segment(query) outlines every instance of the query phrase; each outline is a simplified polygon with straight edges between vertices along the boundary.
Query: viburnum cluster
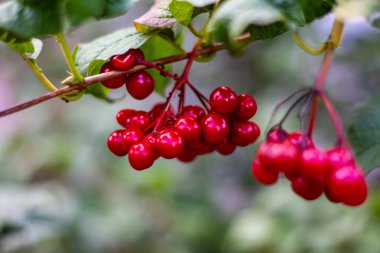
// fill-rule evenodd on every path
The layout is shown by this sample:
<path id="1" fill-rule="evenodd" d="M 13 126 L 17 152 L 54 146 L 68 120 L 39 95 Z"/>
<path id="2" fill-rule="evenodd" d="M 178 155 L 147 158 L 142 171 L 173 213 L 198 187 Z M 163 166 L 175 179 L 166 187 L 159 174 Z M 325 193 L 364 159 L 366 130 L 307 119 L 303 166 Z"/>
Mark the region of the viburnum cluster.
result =
<path id="1" fill-rule="evenodd" d="M 148 72 L 144 71 L 140 71 L 135 73 L 134 73 L 127 76 L 123 75 L 102 81 L 102 84 L 106 87 L 111 89 L 115 89 L 119 88 L 125 84 L 127 90 L 130 95 L 134 98 L 140 100 L 144 99 L 150 95 L 154 90 L 154 79 Z M 126 53 L 119 55 L 115 55 L 111 57 L 109 62 L 105 63 L 102 67 L 100 73 L 105 73 L 116 70 L 122 71 L 130 69 L 140 62 L 144 60 L 144 53 L 139 49 L 129 49 Z"/>
<path id="2" fill-rule="evenodd" d="M 290 181 L 292 190 L 298 195 L 304 199 L 309 200 L 314 200 L 320 197 L 324 193 L 328 200 L 335 203 L 342 203 L 349 206 L 358 206 L 365 202 L 368 191 L 364 175 L 348 145 L 342 145 L 343 142 L 342 131 L 337 131 L 339 136 L 337 145 L 329 150 L 323 150 L 315 146 L 314 142 L 310 134 L 304 134 L 300 132 L 295 132 L 289 133 L 282 128 L 282 122 L 274 126 L 268 133 L 265 141 L 261 143 L 257 150 L 256 157 L 252 164 L 252 172 L 257 181 L 265 185 L 271 185 L 276 183 L 281 175 Z M 332 108 L 327 100 L 324 100 L 328 109 Z M 321 94 L 316 94 L 321 96 L 326 99 L 325 95 Z M 335 123 L 336 115 L 332 114 Z M 290 109 L 294 109 L 293 105 Z"/>
<path id="3" fill-rule="evenodd" d="M 116 120 L 123 128 L 110 133 L 107 143 L 109 150 L 117 156 L 128 156 L 129 163 L 135 170 L 143 170 L 152 166 L 155 160 L 161 157 L 168 159 L 176 158 L 184 162 L 190 162 L 198 156 L 210 153 L 216 150 L 223 155 L 228 155 L 234 152 L 237 146 L 244 147 L 256 141 L 260 134 L 260 129 L 257 124 L 249 120 L 256 114 L 257 106 L 255 99 L 250 94 L 243 94 L 237 95 L 231 88 L 224 86 L 216 88 L 207 98 L 189 82 L 187 78 L 191 63 L 186 67 L 182 76 L 178 77 L 170 74 L 160 67 L 145 61 L 142 51 L 137 49 L 130 49 L 125 54 L 113 56 L 102 68 L 102 73 L 114 70 L 127 70 L 138 64 L 144 64 L 155 68 L 163 74 L 168 75 L 177 82 L 165 102 L 157 104 L 149 111 L 126 109 L 120 110 L 116 116 Z M 119 88 L 125 83 L 129 93 L 136 99 L 143 99 L 150 95 L 154 88 L 154 80 L 147 72 L 141 71 L 126 77 L 122 76 L 103 81 L 105 87 Z M 185 105 L 185 87 L 190 87 L 203 105 Z M 178 108 L 176 112 L 171 105 L 175 92 L 179 92 Z"/>

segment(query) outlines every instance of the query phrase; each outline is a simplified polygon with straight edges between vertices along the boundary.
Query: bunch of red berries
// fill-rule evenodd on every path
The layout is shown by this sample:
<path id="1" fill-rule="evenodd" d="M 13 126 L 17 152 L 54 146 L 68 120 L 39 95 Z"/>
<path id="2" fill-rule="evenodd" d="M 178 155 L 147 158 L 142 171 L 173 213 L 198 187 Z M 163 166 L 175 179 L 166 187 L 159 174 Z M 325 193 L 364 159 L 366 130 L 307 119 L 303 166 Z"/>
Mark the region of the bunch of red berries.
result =
<path id="1" fill-rule="evenodd" d="M 231 154 L 238 146 L 246 146 L 256 141 L 260 133 L 258 125 L 248 120 L 256 114 L 257 108 L 255 99 L 247 94 L 238 95 L 231 89 L 227 87 L 219 87 L 212 92 L 208 102 L 211 107 L 211 111 L 208 107 L 203 108 L 197 105 L 181 106 L 176 114 L 168 102 L 155 105 L 149 112 L 126 109 L 122 110 L 117 114 L 116 119 L 125 129 L 117 130 L 110 134 L 107 144 L 111 152 L 119 156 L 127 155 L 131 166 L 137 170 L 143 170 L 152 166 L 155 160 L 161 157 L 168 159 L 176 158 L 184 162 L 190 162 L 198 156 L 210 153 L 216 150 L 223 155 Z"/>
<path id="2" fill-rule="evenodd" d="M 307 200 L 313 200 L 318 198 L 324 193 L 331 202 L 338 203 L 342 203 L 351 206 L 357 206 L 362 204 L 367 198 L 367 185 L 361 169 L 356 163 L 353 155 L 349 148 L 341 147 L 335 147 L 326 151 L 316 148 L 311 138 L 298 132 L 288 134 L 286 131 L 280 128 L 275 128 L 270 131 L 267 136 L 266 141 L 261 144 L 257 151 L 257 156 L 253 162 L 252 167 L 253 176 L 262 184 L 269 185 L 276 183 L 281 173 L 291 182 L 291 187 L 296 194 Z"/>
<path id="3" fill-rule="evenodd" d="M 136 99 L 142 100 L 149 96 L 153 92 L 154 88 L 154 79 L 148 72 L 144 71 L 140 71 L 135 73 L 134 73 L 127 76 L 123 75 L 102 81 L 102 84 L 106 87 L 111 89 L 115 89 L 119 88 L 125 84 L 126 88 L 130 95 Z M 123 71 L 130 69 L 140 62 L 144 60 L 144 53 L 139 49 L 129 49 L 126 53 L 119 55 L 115 55 L 111 57 L 109 62 L 105 63 L 102 67 L 100 73 L 104 73 L 116 70 Z"/>

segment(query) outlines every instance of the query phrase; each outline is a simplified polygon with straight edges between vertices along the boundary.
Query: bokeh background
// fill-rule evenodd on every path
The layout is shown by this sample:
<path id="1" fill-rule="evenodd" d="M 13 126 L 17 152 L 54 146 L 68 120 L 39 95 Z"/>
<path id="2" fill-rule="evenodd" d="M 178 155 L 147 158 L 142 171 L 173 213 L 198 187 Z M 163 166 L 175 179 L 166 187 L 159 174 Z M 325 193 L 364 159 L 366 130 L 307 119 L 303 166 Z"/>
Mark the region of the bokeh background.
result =
<path id="1" fill-rule="evenodd" d="M 237 253 L 308 252 L 312 253 L 341 252 L 380 253 L 380 183 L 376 171 L 367 176 L 371 189 L 369 200 L 360 208 L 349 208 L 331 203 L 324 199 L 306 203 L 293 193 L 285 179 L 271 187 L 261 186 L 252 179 L 250 168 L 256 145 L 239 149 L 232 155 L 225 157 L 215 153 L 200 158 L 188 165 L 174 160 L 160 160 L 149 170 L 138 172 L 131 169 L 126 158 L 115 157 L 107 150 L 106 139 L 109 133 L 119 127 L 113 117 L 122 108 L 148 109 L 155 103 L 165 99 L 157 94 L 144 101 L 137 101 L 125 95 L 125 89 L 119 89 L 111 95 L 120 100 L 111 105 L 89 96 L 67 105 L 57 98 L 24 111 L 0 119 L 0 252 L 77 253 L 119 252 L 132 253 Z M 253 118 L 264 130 L 276 102 L 299 88 L 312 85 L 322 58 L 307 55 L 293 43 L 289 34 L 284 34 L 273 40 L 253 43 L 238 59 L 222 51 L 211 63 L 195 63 L 190 79 L 206 94 L 221 85 L 230 85 L 239 93 L 247 92 L 254 95 L 259 105 L 259 113 Z M 347 25 L 341 47 L 337 51 L 328 80 L 328 91 L 347 126 L 357 105 L 380 90 L 380 33 L 361 20 L 354 20 Z M 0 110 L 41 95 L 46 92 L 19 56 L 1 44 L 0 49 Z M 141 1 L 127 15 L 103 22 L 91 22 L 67 35 L 73 47 L 77 42 L 85 42 L 123 27 L 132 26 L 132 21 L 149 9 L 150 1 Z M 49 77 L 56 83 L 66 77 L 67 67 L 53 38 L 45 38 L 43 52 L 38 62 Z M 315 46 L 324 41 L 328 35 L 333 19 L 329 16 L 300 31 L 302 36 Z M 315 140 L 321 147 L 330 147 L 334 141 L 334 130 L 322 109 L 318 116 Z M 297 119 L 293 117 L 287 125 L 287 129 L 298 129 Z M 194 39 L 188 34 L 184 47 L 190 49 Z M 180 73 L 183 63 L 173 65 L 173 72 Z M 194 98 L 188 97 L 188 103 L 195 103 Z"/>

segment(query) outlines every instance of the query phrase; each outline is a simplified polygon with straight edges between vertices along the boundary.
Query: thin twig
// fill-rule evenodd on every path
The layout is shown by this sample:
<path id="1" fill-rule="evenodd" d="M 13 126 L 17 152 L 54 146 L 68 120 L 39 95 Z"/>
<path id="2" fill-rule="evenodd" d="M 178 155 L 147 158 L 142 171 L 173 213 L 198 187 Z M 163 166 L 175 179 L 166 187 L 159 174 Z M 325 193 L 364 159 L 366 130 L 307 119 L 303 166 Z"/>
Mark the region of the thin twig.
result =
<path id="1" fill-rule="evenodd" d="M 78 85 L 73 81 L 65 81 L 65 86 L 53 92 L 46 93 L 46 94 L 34 99 L 16 106 L 10 108 L 2 111 L 0 111 L 0 117 L 3 117 L 28 108 L 35 105 L 39 104 L 48 100 L 76 90 L 81 90 L 85 89 L 89 85 L 97 83 L 104 80 L 110 79 L 117 76 L 131 74 L 143 70 L 150 68 L 150 67 L 142 65 L 137 65 L 131 69 L 124 71 L 112 71 L 105 73 L 89 76 L 84 78 L 84 83 Z M 152 62 L 153 64 L 158 65 L 164 65 L 184 60 L 189 58 L 192 52 L 190 52 L 180 54 L 159 59 Z M 219 43 L 203 49 L 199 49 L 196 55 L 205 55 L 226 49 L 226 47 L 222 44 Z M 247 41 L 251 40 L 250 34 L 246 34 L 236 39 L 239 41 Z"/>

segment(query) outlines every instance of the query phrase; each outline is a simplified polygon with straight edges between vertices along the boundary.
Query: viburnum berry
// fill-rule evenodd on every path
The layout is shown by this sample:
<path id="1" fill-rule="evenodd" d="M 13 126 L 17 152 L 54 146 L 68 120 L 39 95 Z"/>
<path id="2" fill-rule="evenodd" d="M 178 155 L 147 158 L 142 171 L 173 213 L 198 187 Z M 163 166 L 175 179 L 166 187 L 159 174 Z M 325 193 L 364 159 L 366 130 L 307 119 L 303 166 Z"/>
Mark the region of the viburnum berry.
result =
<path id="1" fill-rule="evenodd" d="M 326 152 L 329 168 L 329 173 L 338 168 L 346 166 L 351 166 L 355 164 L 354 156 L 348 148 L 333 148 L 329 150 Z"/>
<path id="2" fill-rule="evenodd" d="M 147 97 L 154 91 L 154 81 L 153 77 L 147 72 L 145 71 L 141 71 L 132 74 L 126 77 L 126 82 L 125 80 L 127 90 L 132 97 L 139 100 L 145 99 Z"/>
<path id="3" fill-rule="evenodd" d="M 202 127 L 202 135 L 205 141 L 210 144 L 220 144 L 224 142 L 226 140 L 229 133 L 229 126 L 227 118 L 220 114 L 214 113 L 210 113 L 202 119 L 201 125 Z"/>
<path id="4" fill-rule="evenodd" d="M 253 117 L 256 113 L 257 111 L 257 107 L 256 100 L 251 96 L 247 94 L 240 94 L 238 97 L 238 102 L 236 107 L 233 113 L 239 120 L 248 120 Z"/>
<path id="5" fill-rule="evenodd" d="M 110 134 L 107 141 L 107 145 L 110 151 L 114 154 L 118 156 L 123 156 L 127 154 L 128 152 L 123 149 L 122 146 L 122 135 L 123 137 L 124 130 L 116 130 Z"/>
<path id="6" fill-rule="evenodd" d="M 124 131 L 123 135 L 122 136 L 121 145 L 124 151 L 128 152 L 131 146 L 139 141 L 144 137 L 144 133 L 141 129 L 136 127 L 132 127 Z"/>
<path id="7" fill-rule="evenodd" d="M 184 150 L 185 146 L 183 138 L 176 130 L 172 129 L 165 129 L 160 131 L 157 135 L 157 139 L 154 147 L 157 152 L 163 157 L 167 159 L 171 159 L 176 157 L 180 155 Z"/>
<path id="8" fill-rule="evenodd" d="M 302 150 L 309 148 L 314 148 L 314 145 L 311 139 L 307 136 L 299 132 L 293 132 L 287 135 L 287 140 L 289 141 Z"/>
<path id="9" fill-rule="evenodd" d="M 302 151 L 301 155 L 299 173 L 303 178 L 307 178 L 311 179 L 318 180 L 325 177 L 327 173 L 328 169 L 327 157 L 325 152 L 321 150 L 315 148 L 311 148 L 303 151 Z"/>
<path id="10" fill-rule="evenodd" d="M 177 159 L 183 162 L 187 163 L 192 161 L 196 158 L 197 154 L 197 153 L 187 149 L 184 149 L 184 150 L 181 154 L 177 156 Z"/>
<path id="11" fill-rule="evenodd" d="M 222 114 L 228 114 L 234 111 L 236 107 L 238 104 L 238 97 L 236 93 L 230 88 L 225 86 L 223 86 L 215 89 L 210 95 L 209 101 L 212 109 L 216 112 Z"/>
<path id="12" fill-rule="evenodd" d="M 117 121 L 121 126 L 126 127 L 126 122 L 127 118 L 128 118 L 136 111 L 132 109 L 123 109 L 121 110 L 117 113 L 116 118 Z"/>
<path id="13" fill-rule="evenodd" d="M 316 180 L 312 180 L 306 179 L 299 177 L 291 182 L 291 186 L 294 192 L 306 200 L 314 200 L 320 197 L 324 191 L 324 184 L 320 181 Z"/>
<path id="14" fill-rule="evenodd" d="M 256 123 L 248 121 L 234 121 L 232 125 L 230 134 L 231 142 L 239 146 L 243 147 L 248 145 L 256 141 L 260 134 L 260 129 Z"/>
<path id="15" fill-rule="evenodd" d="M 180 115 L 183 116 L 188 116 L 196 118 L 199 122 L 206 116 L 206 112 L 205 111 L 202 107 L 195 105 L 188 105 L 183 108 L 182 111 Z"/>
<path id="16" fill-rule="evenodd" d="M 119 88 L 125 84 L 126 80 L 125 76 L 118 76 L 113 78 L 101 81 L 102 85 L 110 89 L 115 89 Z M 100 71 L 100 73 L 106 73 L 115 70 L 109 62 L 106 62 L 102 67 Z"/>
<path id="17" fill-rule="evenodd" d="M 220 144 L 216 147 L 217 152 L 223 155 L 229 155 L 233 153 L 236 149 L 236 145 L 226 140 L 224 143 Z"/>
<path id="18" fill-rule="evenodd" d="M 197 140 L 201 135 L 201 127 L 200 122 L 196 119 L 192 117 L 188 116 L 181 116 L 175 121 L 174 128 L 178 131 L 176 132 L 180 133 L 183 138 L 185 142 L 189 142 Z"/>
<path id="19" fill-rule="evenodd" d="M 293 144 L 288 141 L 285 141 L 281 143 L 273 143 L 263 142 L 259 147 L 257 152 L 258 154 L 258 158 L 263 166 L 268 169 L 273 170 L 281 171 L 285 173 L 294 174 L 298 169 L 300 156 L 300 152 Z"/>
<path id="20" fill-rule="evenodd" d="M 127 117 L 125 125 L 126 128 L 132 127 L 134 126 L 139 128 L 143 130 L 145 130 L 146 126 L 147 128 L 151 122 L 151 119 L 149 113 L 145 111 L 135 111 L 135 112 L 128 117 Z"/>
<path id="21" fill-rule="evenodd" d="M 251 167 L 253 175 L 256 179 L 259 182 L 265 185 L 271 185 L 277 182 L 279 175 L 279 174 L 278 170 L 264 167 L 260 162 L 258 159 L 255 159 L 252 164 L 252 167 Z"/>
<path id="22" fill-rule="evenodd" d="M 152 166 L 155 160 L 155 155 L 152 146 L 147 143 L 143 142 L 139 143 L 136 143 L 132 145 L 128 153 L 128 159 L 131 166 L 133 168 L 137 170 L 143 170 L 148 168 Z"/>
<path id="23" fill-rule="evenodd" d="M 351 206 L 357 206 L 362 204 L 366 200 L 368 192 L 367 186 L 364 177 L 359 169 L 352 165 L 347 165 L 349 166 L 344 166 L 333 171 L 329 178 L 327 187 L 331 195 L 335 197 L 337 201 L 340 201 L 345 204 Z"/>
<path id="24" fill-rule="evenodd" d="M 115 55 L 110 58 L 110 63 L 114 69 L 119 70 L 127 70 L 131 68 L 136 65 L 138 60 L 140 59 L 144 59 L 144 53 L 139 49 L 131 49 L 126 52 L 126 53 L 118 55 Z"/>
<path id="25" fill-rule="evenodd" d="M 271 130 L 270 130 L 267 135 L 266 141 L 269 142 L 275 142 L 279 143 L 284 141 L 287 138 L 288 134 L 285 130 L 279 128 L 275 128 Z"/>

